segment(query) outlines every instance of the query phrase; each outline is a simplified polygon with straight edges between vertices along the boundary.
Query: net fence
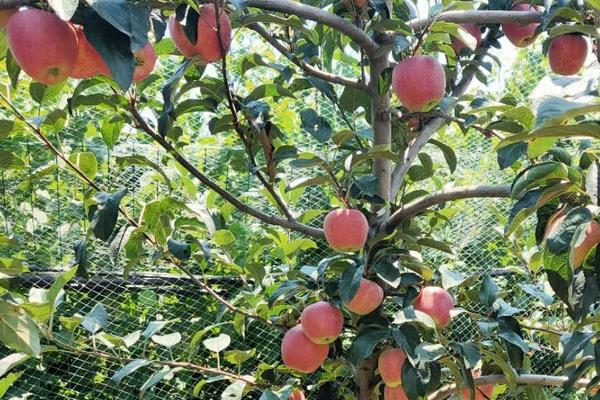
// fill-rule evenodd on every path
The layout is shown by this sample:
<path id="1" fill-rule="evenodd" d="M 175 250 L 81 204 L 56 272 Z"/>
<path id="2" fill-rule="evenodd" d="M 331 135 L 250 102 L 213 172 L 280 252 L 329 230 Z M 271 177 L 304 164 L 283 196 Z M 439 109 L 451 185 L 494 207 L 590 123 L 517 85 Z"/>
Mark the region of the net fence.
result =
<path id="1" fill-rule="evenodd" d="M 257 351 L 252 360 L 242 365 L 241 372 L 249 372 L 260 361 L 270 364 L 278 363 L 281 334 L 252 322 L 243 333 L 236 328 L 233 318 L 220 304 L 167 265 L 148 262 L 136 266 L 127 279 L 123 279 L 124 261 L 110 247 L 99 241 L 93 241 L 89 250 L 91 279 L 87 282 L 77 278 L 66 288 L 68 299 L 60 309 L 60 316 L 84 315 L 101 303 L 110 316 L 105 330 L 115 335 L 124 336 L 154 321 L 166 321 L 161 334 L 179 332 L 185 341 L 207 326 L 221 323 L 212 333 L 223 333 L 235 338 L 235 349 Z M 74 261 L 73 247 L 86 234 L 84 185 L 61 166 L 60 160 L 54 158 L 44 146 L 32 139 L 28 141 L 1 140 L 0 148 L 10 149 L 13 145 L 25 150 L 27 169 L 15 172 L 0 171 L 0 234 L 19 238 L 21 244 L 0 249 L 0 257 L 16 257 L 24 259 L 32 272 L 12 283 L 26 292 L 29 288 L 48 287 L 58 272 Z M 158 367 L 141 368 L 117 385 L 109 379 L 122 364 L 81 353 L 51 353 L 40 360 L 31 360 L 20 368 L 26 372 L 9 390 L 6 398 L 117 399 L 140 399 L 140 389 Z M 98 179 L 107 191 L 126 186 L 131 200 L 127 207 L 137 216 L 143 203 L 161 198 L 165 193 L 164 179 L 154 169 L 142 166 L 118 164 L 121 156 L 141 155 L 159 164 L 165 154 L 132 132 L 123 132 L 118 145 L 111 151 L 97 138 L 90 140 L 86 132 L 95 129 L 92 122 L 106 117 L 105 113 L 87 110 L 80 111 L 61 134 L 61 146 L 68 154 L 93 150 L 96 156 L 108 161 L 106 170 L 97 172 Z M 466 274 L 490 271 L 513 259 L 505 245 L 501 230 L 510 202 L 502 200 L 470 200 L 456 203 L 457 214 L 438 236 L 453 243 L 454 257 L 432 250 L 427 261 L 435 268 L 449 264 L 455 269 Z M 189 117 L 185 128 L 200 132 L 200 140 L 185 151 L 203 172 L 266 213 L 277 214 L 277 210 L 262 195 L 254 177 L 236 173 L 236 164 L 244 153 L 240 148 L 224 145 L 205 132 L 207 121 L 200 117 Z M 449 178 L 457 184 L 506 183 L 510 181 L 510 174 L 499 171 L 494 160 L 489 159 L 493 153 L 491 141 L 473 130 L 465 134 L 453 131 L 445 133 L 444 140 L 456 150 L 458 161 L 457 171 Z M 148 399 L 181 399 L 186 398 L 219 399 L 227 383 L 216 381 L 199 387 L 206 378 L 202 374 L 182 371 L 163 380 L 143 395 Z M 516 75 L 505 77 L 506 90 L 525 102 L 543 77 L 541 50 L 537 49 L 521 52 L 512 69 Z M 188 347 L 180 344 L 172 349 L 147 341 L 133 347 L 129 354 L 116 353 L 124 359 L 134 358 L 137 353 L 156 359 L 186 359 Z M 230 300 L 248 289 L 241 280 L 218 276 L 210 281 L 212 287 Z M 298 204 L 313 209 L 330 209 L 329 195 L 324 188 L 311 188 L 304 191 Z M 547 350 L 534 353 L 532 373 L 552 374 L 559 367 L 557 355 Z M 450 337 L 460 341 L 475 340 L 477 328 L 469 318 L 459 317 L 452 323 Z M 317 96 L 302 101 L 312 103 L 332 125 L 341 126 L 343 122 L 331 104 Z M 322 242 L 303 257 L 306 264 L 314 264 L 331 253 Z M 531 313 L 543 311 L 518 290 L 512 304 Z M 509 285 L 525 282 L 527 278 L 512 275 L 501 278 Z M 308 138 L 297 146 L 318 149 L 318 143 Z M 211 353 L 201 349 L 196 359 L 210 359 Z M 202 197 L 203 187 L 193 187 L 190 191 L 198 190 L 198 198 Z M 173 72 L 177 65 L 169 64 L 162 67 Z M 318 217 L 309 223 L 318 227 L 321 221 Z M 289 170 L 290 182 L 297 172 Z"/>

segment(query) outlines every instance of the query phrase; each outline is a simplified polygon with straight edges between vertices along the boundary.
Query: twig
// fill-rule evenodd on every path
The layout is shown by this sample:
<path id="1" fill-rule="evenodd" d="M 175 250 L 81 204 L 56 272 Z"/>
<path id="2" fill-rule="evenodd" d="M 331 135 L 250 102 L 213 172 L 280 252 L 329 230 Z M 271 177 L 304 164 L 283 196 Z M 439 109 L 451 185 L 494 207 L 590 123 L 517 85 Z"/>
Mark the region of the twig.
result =
<path id="1" fill-rule="evenodd" d="M 226 98 L 229 110 L 232 117 L 232 123 L 237 134 L 244 146 L 248 157 L 251 163 L 252 172 L 259 180 L 272 197 L 280 210 L 286 217 L 289 221 L 293 221 L 294 219 L 287 207 L 279 195 L 274 189 L 272 184 L 266 179 L 257 167 L 254 157 L 251 143 L 246 137 L 239 120 L 237 111 L 229 83 L 227 68 L 227 56 L 225 47 L 221 35 L 220 17 L 221 9 L 219 4 L 219 0 L 215 0 L 214 4 L 217 10 L 216 13 L 217 36 L 222 56 L 221 63 L 221 71 Z"/>
<path id="2" fill-rule="evenodd" d="M 279 226 L 300 232 L 312 237 L 319 238 L 324 237 L 323 230 L 305 225 L 293 220 L 289 220 L 265 214 L 250 206 L 242 202 L 207 176 L 201 172 L 194 166 L 173 147 L 170 143 L 151 128 L 133 104 L 129 111 L 134 119 L 138 128 L 142 130 L 173 157 L 175 160 L 195 178 L 218 194 L 225 200 L 230 203 L 240 211 L 250 215 L 268 224 Z"/>
<path id="3" fill-rule="evenodd" d="M 305 73 L 335 84 L 355 88 L 364 91 L 368 90 L 364 80 L 365 79 L 359 80 L 348 78 L 321 70 L 311 65 L 300 59 L 293 53 L 287 49 L 261 25 L 257 23 L 248 25 L 248 27 L 258 33 L 262 37 L 285 57 L 302 69 Z"/>

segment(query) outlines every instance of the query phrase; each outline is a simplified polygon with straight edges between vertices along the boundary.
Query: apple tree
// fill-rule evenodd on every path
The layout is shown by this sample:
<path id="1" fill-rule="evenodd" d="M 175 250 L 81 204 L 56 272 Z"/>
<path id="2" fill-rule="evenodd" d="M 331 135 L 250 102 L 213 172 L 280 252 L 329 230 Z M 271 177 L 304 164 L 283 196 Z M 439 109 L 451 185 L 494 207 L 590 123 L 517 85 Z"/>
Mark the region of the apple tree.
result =
<path id="1" fill-rule="evenodd" d="M 600 108 L 595 98 L 578 101 L 555 97 L 535 106 L 483 90 L 511 51 L 540 43 L 548 59 L 547 74 L 577 77 L 597 52 L 599 1 L 513 1 L 305 0 L 160 1 L 94 0 L 0 0 L 4 67 L 0 95 L 0 167 L 8 177 L 28 165 L 27 149 L 5 144 L 20 136 L 38 139 L 59 168 L 74 178 L 73 198 L 86 210 L 76 225 L 82 234 L 65 260 L 72 264 L 46 289 L 28 290 L 8 282 L 29 271 L 18 251 L 0 260 L 2 285 L 0 341 L 13 352 L 1 361 L 4 374 L 31 358 L 43 364 L 55 353 L 81 355 L 117 365 L 110 378 L 116 386 L 141 369 L 152 371 L 141 392 L 186 371 L 203 377 L 189 393 L 211 399 L 206 388 L 219 379 L 229 383 L 217 398 L 304 399 L 443 399 L 455 395 L 465 399 L 491 399 L 503 395 L 543 399 L 545 386 L 560 387 L 561 398 L 598 397 L 600 362 L 599 321 L 600 243 L 598 158 L 594 141 L 600 137 L 596 116 Z M 125 282 L 139 264 L 165 266 L 171 276 L 183 276 L 219 305 L 219 322 L 205 321 L 197 332 L 156 335 L 177 313 L 132 332 L 106 331 L 106 310 L 99 304 L 82 317 L 64 288 L 70 282 L 92 280 L 96 273 L 90 260 L 97 245 L 108 243 L 124 266 Z M 505 216 L 503 247 L 530 281 L 525 291 L 512 284 L 510 267 L 467 276 L 431 263 L 426 256 L 431 249 L 452 253 L 452 242 L 440 241 L 436 232 L 453 219 L 445 208 L 459 199 L 510 198 L 513 206 Z M 460 185 L 466 178 L 454 175 L 458 158 L 447 137 L 475 131 L 493 145 L 488 155 L 507 175 L 505 184 Z M 225 350 L 232 338 L 217 334 L 222 324 L 233 324 L 240 345 L 247 331 L 262 329 L 279 336 L 277 362 L 265 362 L 252 350 Z M 252 180 L 253 191 L 230 187 L 227 176 L 207 174 L 197 156 L 199 142 L 231 148 L 234 156 L 221 164 L 239 179 Z M 110 179 L 111 150 L 117 151 L 117 165 L 141 165 L 155 172 L 139 189 L 149 200 L 140 200 Z M 559 355 L 561 366 L 554 375 L 532 374 L 531 359 L 546 347 Z M 546 312 L 529 315 L 513 303 L 519 289 L 544 305 Z M 243 281 L 243 291 L 232 295 L 208 278 L 221 274 Z M 451 333 L 456 318 L 466 319 L 477 327 L 476 341 Z M 303 192 L 317 189 L 331 207 L 321 211 L 302 201 Z M 307 265 L 305 255 L 318 246 L 330 248 L 330 255 Z M 76 117 L 94 109 L 104 116 L 77 126 Z M 335 111 L 334 120 L 320 113 L 317 102 L 327 102 Z M 65 131 L 70 125 L 85 144 L 79 149 Z M 0 237 L 0 247 L 9 248 L 13 240 L 8 229 Z M 148 354 L 149 340 L 169 351 Z M 22 375 L 9 374 L 0 383 L 9 386 Z M 204 122 L 198 130 L 189 125 L 191 117 Z M 445 164 L 433 161 L 435 152 L 443 154 Z M 41 167 L 30 179 L 52 172 Z M 210 356 L 196 353 L 202 341 Z M 161 149 L 154 160 L 149 149 Z M 97 151 L 100 142 L 109 153 Z M 308 139 L 319 146 L 303 146 Z"/>

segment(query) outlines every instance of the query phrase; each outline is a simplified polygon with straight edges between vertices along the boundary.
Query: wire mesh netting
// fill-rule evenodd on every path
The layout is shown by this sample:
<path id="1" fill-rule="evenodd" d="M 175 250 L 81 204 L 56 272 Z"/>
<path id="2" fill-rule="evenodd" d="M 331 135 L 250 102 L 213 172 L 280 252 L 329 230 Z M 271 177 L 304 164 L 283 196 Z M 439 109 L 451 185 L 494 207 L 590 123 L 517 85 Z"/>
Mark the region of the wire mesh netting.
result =
<path id="1" fill-rule="evenodd" d="M 89 248 L 91 279 L 87 281 L 77 278 L 67 288 L 68 301 L 60 309 L 60 316 L 85 315 L 99 303 L 105 307 L 110 317 L 105 331 L 124 337 L 153 321 L 166 322 L 162 333 L 177 332 L 187 341 L 206 326 L 221 323 L 219 331 L 236 338 L 236 348 L 242 350 L 256 349 L 253 365 L 261 361 L 270 364 L 278 362 L 281 334 L 251 322 L 242 334 L 234 319 L 217 301 L 165 264 L 148 262 L 137 265 L 127 278 L 123 278 L 124 262 L 110 246 L 94 240 Z M 65 169 L 63 163 L 49 154 L 43 145 L 33 140 L 14 142 L 2 140 L 0 148 L 26 147 L 27 169 L 10 174 L 0 170 L 0 233 L 20 238 L 21 247 L 4 247 L 0 256 L 23 258 L 33 273 L 14 280 L 25 292 L 31 288 L 48 287 L 56 275 L 74 260 L 73 248 L 86 233 L 84 185 Z M 10 388 L 7 398 L 139 399 L 141 387 L 147 382 L 150 372 L 143 367 L 117 385 L 109 379 L 122 364 L 80 352 L 70 353 L 54 353 L 40 360 L 29 360 L 25 366 L 26 373 Z M 87 131 L 95 129 L 92 122 L 108 117 L 105 113 L 86 110 L 77 114 L 62 133 L 60 145 L 69 154 L 92 150 L 108 169 L 97 173 L 106 191 L 126 187 L 132 200 L 126 206 L 136 216 L 144 204 L 165 195 L 165 177 L 149 166 L 127 165 L 122 156 L 141 155 L 159 164 L 165 154 L 131 132 L 124 132 L 118 146 L 109 150 L 100 140 L 88 139 Z M 455 254 L 453 258 L 434 251 L 426 256 L 434 268 L 450 263 L 461 273 L 479 273 L 496 269 L 512 257 L 506 249 L 501 228 L 510 203 L 503 200 L 472 200 L 458 202 L 454 207 L 461 210 L 438 235 L 452 243 Z M 229 190 L 267 213 L 277 214 L 276 209 L 266 200 L 253 177 L 236 174 L 236 165 L 243 156 L 241 148 L 223 145 L 205 133 L 198 142 L 185 150 L 194 164 Z M 510 174 L 500 171 L 488 158 L 493 153 L 491 141 L 479 133 L 471 131 L 464 135 L 454 132 L 446 133 L 445 141 L 455 149 L 459 163 L 452 178 L 457 184 L 510 182 Z M 170 379 L 164 379 L 145 394 L 145 398 L 155 399 L 186 398 L 219 399 L 227 382 L 212 382 L 201 386 L 206 377 L 199 373 L 178 372 Z M 519 72 L 506 78 L 506 88 L 517 98 L 527 101 L 544 74 L 540 49 L 522 52 L 512 69 Z M 187 359 L 188 347 L 180 345 L 174 350 L 146 342 L 131 349 L 131 354 L 115 352 L 124 360 L 143 354 L 156 359 Z M 242 281 L 227 276 L 210 278 L 211 287 L 228 299 L 234 299 L 248 289 Z M 298 204 L 313 209 L 330 209 L 330 195 L 324 188 L 311 188 L 304 191 Z M 548 351 L 536 351 L 532 360 L 534 373 L 553 373 L 558 367 L 557 355 Z M 452 323 L 450 336 L 460 341 L 474 339 L 477 328 L 469 318 L 459 317 Z M 333 125 L 342 125 L 338 113 L 322 97 L 308 98 Z M 331 253 L 322 242 L 304 256 L 303 263 L 314 264 Z M 513 305 L 530 313 L 541 311 L 517 290 Z M 189 117 L 185 128 L 201 132 L 208 122 L 201 117 Z M 318 144 L 308 138 L 297 146 L 318 149 Z M 196 350 L 196 359 L 210 359 L 211 355 L 207 350 Z M 508 276 L 506 285 L 521 283 L 525 278 Z M 189 191 L 198 191 L 197 198 L 202 198 L 203 188 L 193 184 Z M 177 65 L 167 64 L 162 67 L 172 72 Z M 321 225 L 318 217 L 310 222 L 315 226 Z M 290 182 L 296 171 L 289 170 Z M 69 336 L 69 331 L 61 330 L 61 334 Z"/>

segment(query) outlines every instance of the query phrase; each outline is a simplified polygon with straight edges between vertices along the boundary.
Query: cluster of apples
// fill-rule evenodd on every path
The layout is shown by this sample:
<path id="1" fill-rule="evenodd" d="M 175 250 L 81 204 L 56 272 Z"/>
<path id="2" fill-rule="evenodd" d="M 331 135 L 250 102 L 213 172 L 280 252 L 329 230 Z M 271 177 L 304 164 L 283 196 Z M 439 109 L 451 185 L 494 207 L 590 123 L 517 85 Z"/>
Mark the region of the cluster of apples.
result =
<path id="1" fill-rule="evenodd" d="M 435 58 L 428 55 L 415 55 L 399 62 L 394 68 L 392 78 L 392 87 L 400 102 L 411 112 L 425 112 L 437 105 L 444 95 L 446 87 L 446 78 L 444 68 Z M 588 52 L 588 44 L 584 36 L 576 33 L 558 35 L 551 40 L 548 50 L 548 58 L 551 70 L 556 74 L 565 75 L 573 75 L 578 73 L 584 65 Z M 527 47 L 535 41 L 536 33 L 539 23 L 522 24 L 516 23 L 504 23 L 501 28 L 508 40 L 517 47 Z M 460 26 L 475 38 L 476 47 L 481 45 L 482 39 L 480 27 L 472 23 L 465 23 Z M 510 11 L 524 12 L 533 10 L 539 11 L 539 7 L 522 2 L 515 2 Z M 457 55 L 467 45 L 455 37 L 451 43 Z"/>
<path id="2" fill-rule="evenodd" d="M 306 307 L 301 314 L 300 323 L 291 329 L 285 334 L 281 344 L 282 360 L 289 369 L 304 373 L 313 373 L 323 364 L 329 353 L 329 345 L 339 337 L 343 330 L 344 318 L 341 310 L 329 302 L 320 301 Z M 326 240 L 332 249 L 342 252 L 350 252 L 362 249 L 366 243 L 369 229 L 369 224 L 363 213 L 355 209 L 342 208 L 329 212 L 324 220 L 324 232 Z M 440 329 L 445 328 L 451 320 L 450 310 L 455 306 L 452 297 L 445 289 L 438 287 L 424 287 L 414 301 L 414 309 L 430 315 Z M 379 372 L 385 384 L 384 396 L 385 400 L 404 400 L 406 396 L 401 386 L 401 370 L 407 355 L 400 349 L 389 349 L 382 352 L 379 358 Z M 377 283 L 361 277 L 358 291 L 352 299 L 344 305 L 349 311 L 359 315 L 368 315 L 380 306 L 384 298 L 383 289 Z M 301 400 L 305 397 L 302 391 L 297 390 L 290 396 L 290 400 Z"/>
<path id="3" fill-rule="evenodd" d="M 552 39 L 548 51 L 548 59 L 552 72 L 562 75 L 573 75 L 579 72 L 584 65 L 588 52 L 588 45 L 586 40 L 583 35 L 571 33 L 557 36 Z M 509 41 L 517 47 L 526 47 L 533 43 L 536 37 L 535 33 L 540 23 L 523 24 L 513 23 L 506 23 L 502 25 L 502 29 Z M 521 2 L 514 5 L 511 10 L 524 12 L 533 10 L 538 11 L 540 7 Z"/>
<path id="4" fill-rule="evenodd" d="M 111 72 L 105 61 L 88 40 L 83 27 L 63 20 L 51 12 L 33 8 L 27 8 L 19 10 L 5 10 L 0 13 L 0 27 L 6 27 L 7 40 L 11 52 L 21 69 L 33 79 L 42 83 L 50 85 L 59 83 L 70 77 L 78 79 L 86 79 L 97 76 L 111 77 Z M 184 33 L 183 26 L 172 16 L 169 21 L 169 31 L 178 50 L 187 58 L 196 57 L 200 62 L 209 63 L 222 59 L 229 49 L 231 38 L 231 26 L 229 18 L 225 12 L 221 12 L 217 23 L 217 12 L 214 3 L 200 7 L 197 29 L 199 40 L 193 45 Z M 146 78 L 154 68 L 158 57 L 151 43 L 147 43 L 143 48 L 133 53 L 135 59 L 134 82 L 138 82 Z M 218 40 L 217 25 L 220 29 L 222 41 Z"/>

